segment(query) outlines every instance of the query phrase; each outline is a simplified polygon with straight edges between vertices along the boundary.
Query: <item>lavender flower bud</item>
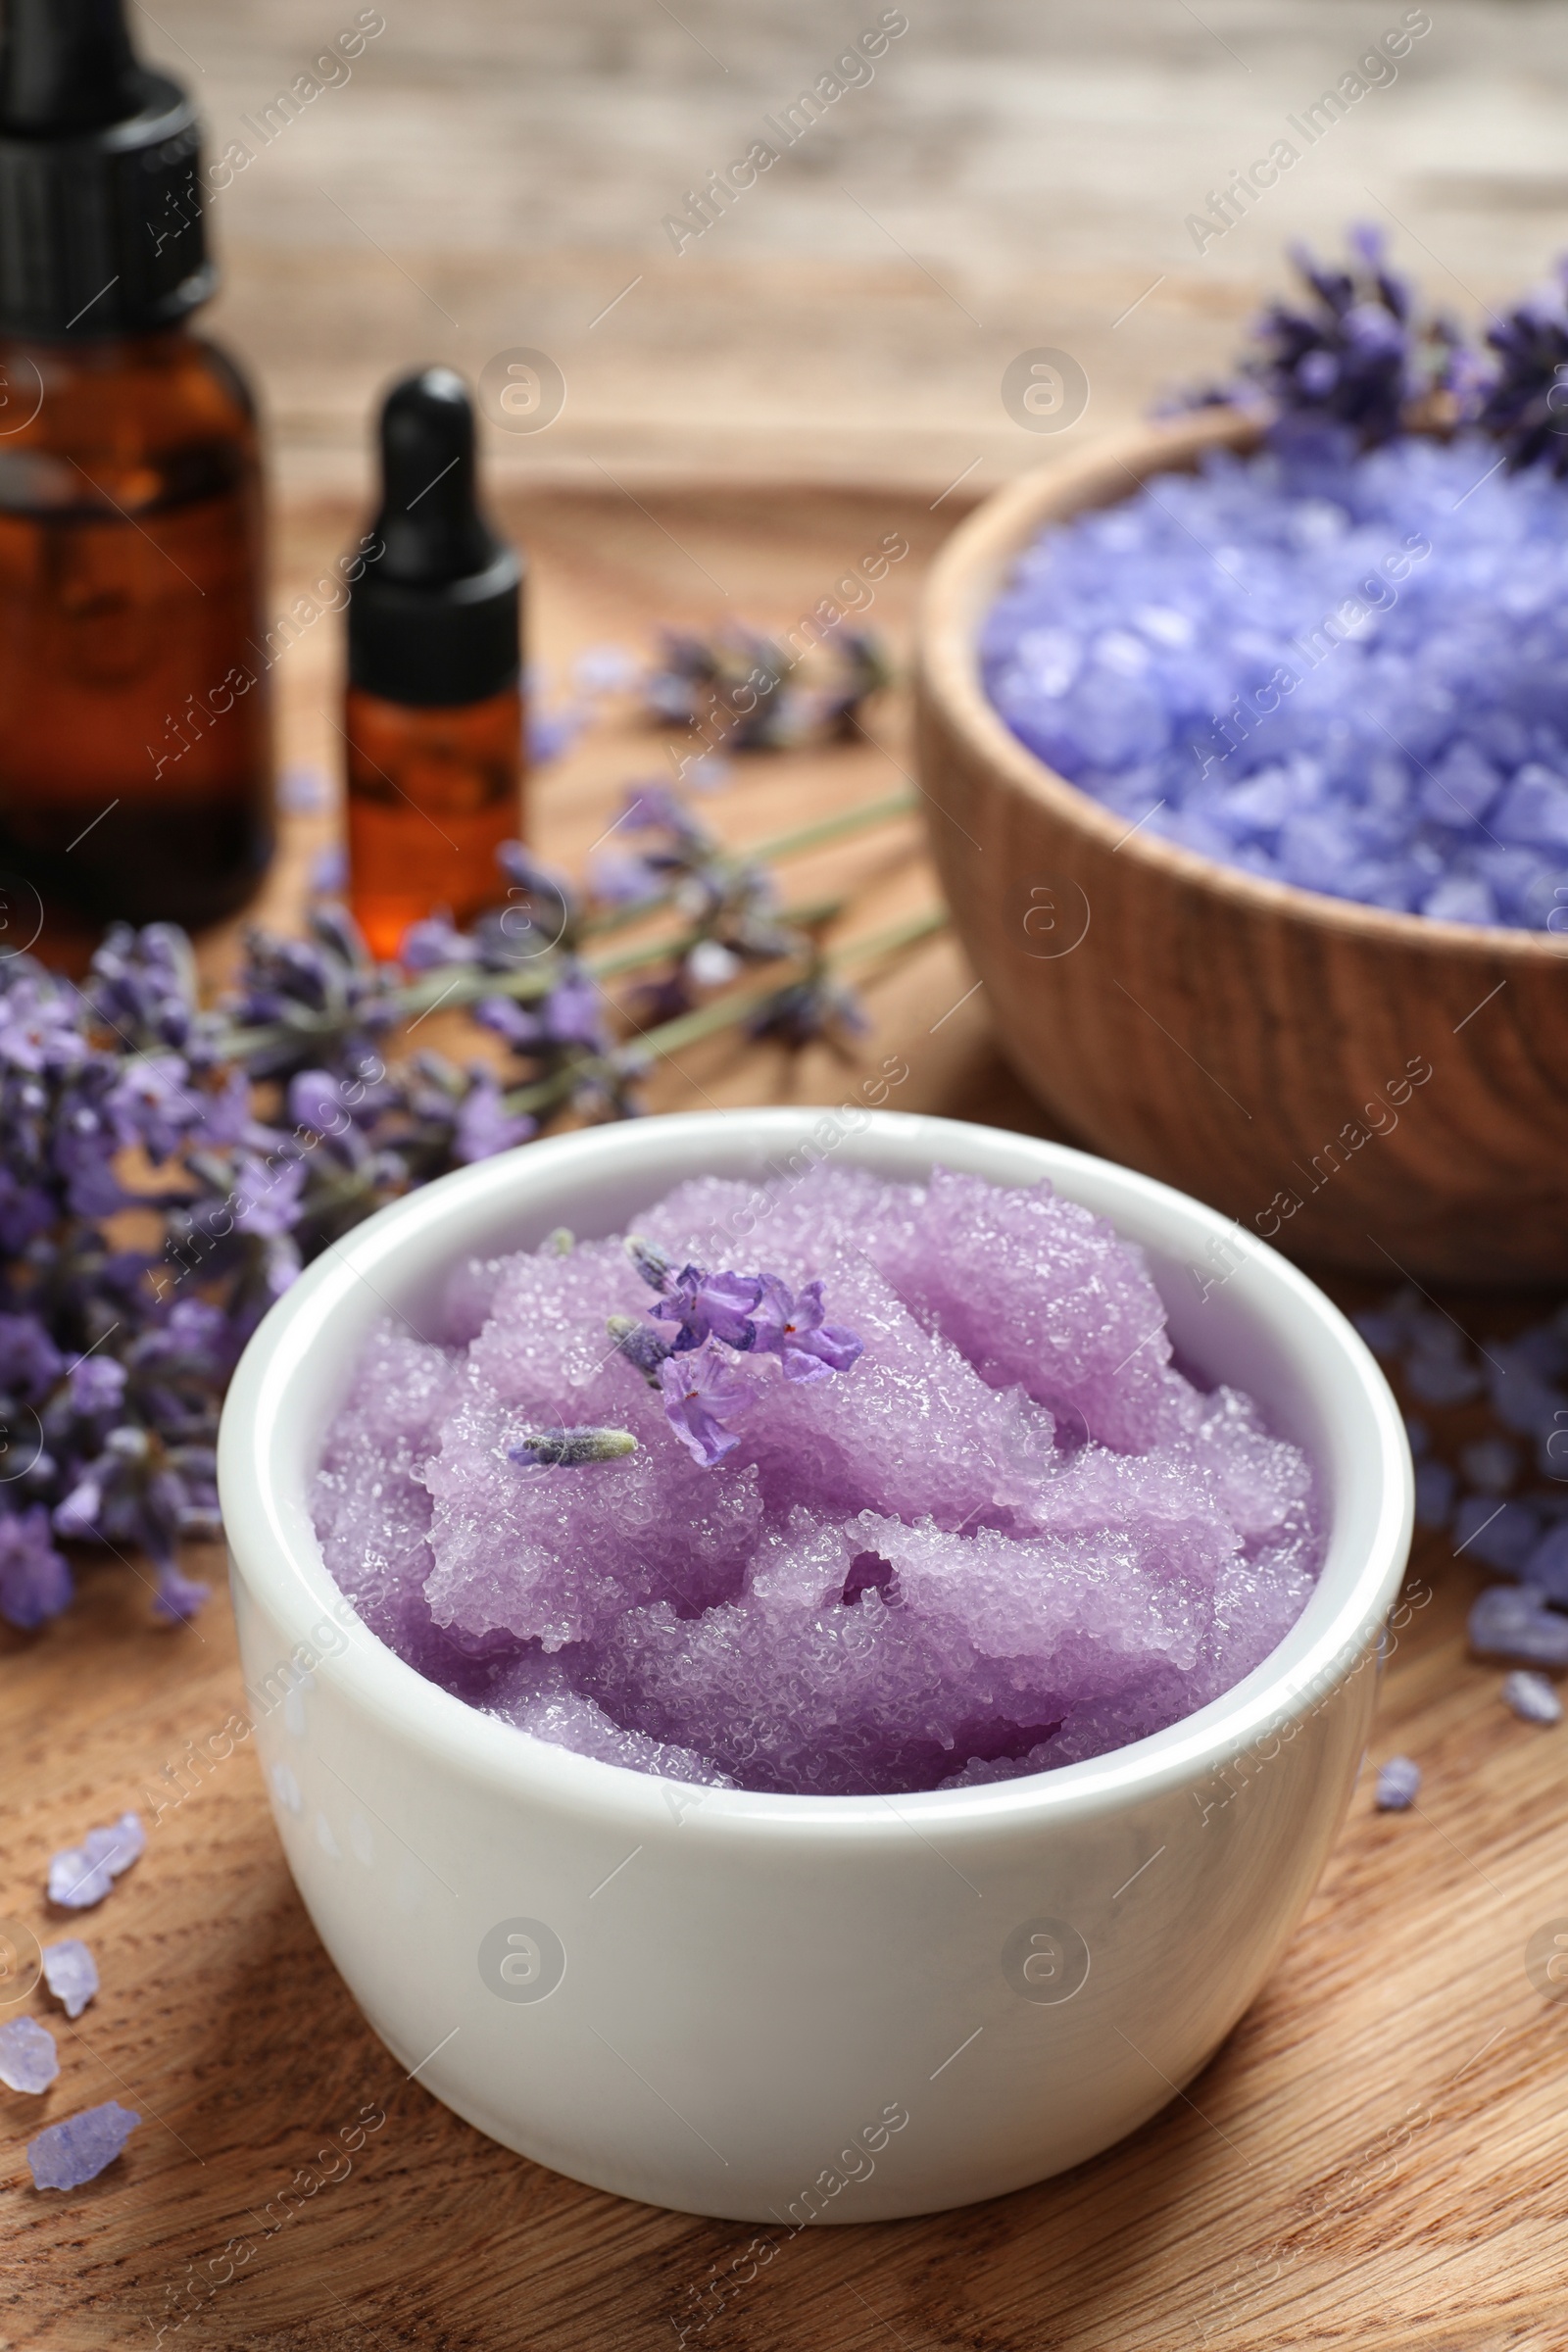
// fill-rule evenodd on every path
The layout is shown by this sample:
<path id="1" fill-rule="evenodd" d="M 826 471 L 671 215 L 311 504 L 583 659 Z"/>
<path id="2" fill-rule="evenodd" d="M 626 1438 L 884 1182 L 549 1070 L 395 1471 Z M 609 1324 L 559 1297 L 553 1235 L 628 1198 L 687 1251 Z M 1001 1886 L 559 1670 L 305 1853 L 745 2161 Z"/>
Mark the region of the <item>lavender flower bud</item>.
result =
<path id="1" fill-rule="evenodd" d="M 578 1466 L 587 1463 L 616 1460 L 636 1450 L 638 1442 L 631 1432 L 603 1427 L 579 1426 L 528 1432 L 508 1449 L 509 1458 L 526 1467 L 542 1468 Z"/>
<path id="2" fill-rule="evenodd" d="M 617 1349 L 643 1376 L 653 1388 L 659 1386 L 659 1368 L 673 1351 L 672 1344 L 664 1340 L 649 1322 L 627 1316 L 618 1315 L 609 1318 L 607 1328 Z"/>
<path id="3" fill-rule="evenodd" d="M 625 1250 L 646 1283 L 655 1291 L 662 1293 L 667 1286 L 675 1263 L 669 1253 L 657 1244 L 637 1235 L 627 1235 L 624 1245 Z"/>

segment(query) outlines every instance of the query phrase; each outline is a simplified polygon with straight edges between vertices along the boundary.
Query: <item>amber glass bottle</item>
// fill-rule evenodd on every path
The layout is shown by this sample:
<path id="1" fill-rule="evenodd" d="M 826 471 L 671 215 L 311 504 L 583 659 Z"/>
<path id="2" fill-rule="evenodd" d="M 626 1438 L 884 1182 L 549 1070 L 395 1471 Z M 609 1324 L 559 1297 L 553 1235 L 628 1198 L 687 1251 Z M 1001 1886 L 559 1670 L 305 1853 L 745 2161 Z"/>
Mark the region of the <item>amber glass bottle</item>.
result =
<path id="1" fill-rule="evenodd" d="M 466 923 L 506 895 L 496 849 L 521 832 L 523 758 L 519 558 L 489 528 L 476 504 L 473 413 L 461 377 L 433 367 L 393 386 L 380 416 L 382 502 L 351 590 L 348 619 L 349 673 L 345 716 L 349 856 L 353 911 L 374 955 L 393 957 L 410 924 L 440 908 Z"/>
<path id="2" fill-rule="evenodd" d="M 135 62 L 118 0 L 7 0 L 0 41 L 0 873 L 30 881 L 49 909 L 202 924 L 244 902 L 270 851 L 270 771 L 258 439 L 253 402 L 234 366 L 185 324 L 215 285 L 206 253 L 196 119 L 178 86 Z"/>

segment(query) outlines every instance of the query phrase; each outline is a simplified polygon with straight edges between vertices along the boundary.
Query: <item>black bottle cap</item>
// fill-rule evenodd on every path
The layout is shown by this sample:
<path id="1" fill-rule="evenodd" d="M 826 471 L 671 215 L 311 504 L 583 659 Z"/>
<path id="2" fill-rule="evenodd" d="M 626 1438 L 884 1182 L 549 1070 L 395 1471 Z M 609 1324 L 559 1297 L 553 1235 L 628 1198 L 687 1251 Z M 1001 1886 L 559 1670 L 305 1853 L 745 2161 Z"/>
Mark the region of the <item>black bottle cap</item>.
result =
<path id="1" fill-rule="evenodd" d="M 383 495 L 363 571 L 352 586 L 347 618 L 350 686 L 396 703 L 417 706 L 457 706 L 484 700 L 516 683 L 520 666 L 520 560 L 489 527 L 477 506 L 473 411 L 464 380 L 448 368 L 433 366 L 395 384 L 385 399 L 379 428 Z"/>
<path id="2" fill-rule="evenodd" d="M 206 250 L 198 125 L 192 104 L 177 83 L 139 65 L 129 40 L 122 0 L 6 0 L 0 31 L 0 335 L 84 339 L 150 331 L 174 324 L 212 294 L 217 275 Z"/>

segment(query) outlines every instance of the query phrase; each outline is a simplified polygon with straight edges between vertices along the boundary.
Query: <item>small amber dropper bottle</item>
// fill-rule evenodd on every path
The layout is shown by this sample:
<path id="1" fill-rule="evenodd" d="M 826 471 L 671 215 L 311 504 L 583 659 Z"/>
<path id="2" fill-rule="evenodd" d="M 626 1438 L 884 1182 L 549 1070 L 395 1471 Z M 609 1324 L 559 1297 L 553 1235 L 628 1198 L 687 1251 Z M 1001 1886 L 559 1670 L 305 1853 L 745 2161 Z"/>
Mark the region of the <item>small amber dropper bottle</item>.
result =
<path id="1" fill-rule="evenodd" d="M 187 325 L 216 283 L 206 250 L 198 125 L 184 91 L 135 59 L 120 0 L 6 0 L 0 34 L 0 892 L 18 875 L 55 915 L 206 922 L 243 902 L 270 856 L 270 760 L 264 635 L 261 484 L 254 404 L 234 366 Z"/>
<path id="2" fill-rule="evenodd" d="M 380 415 L 383 500 L 349 603 L 346 718 L 349 860 L 353 912 L 373 954 L 392 958 L 411 924 L 441 907 L 466 923 L 505 895 L 496 849 L 521 831 L 523 754 L 520 638 L 521 562 L 486 523 L 477 507 L 472 408 L 460 376 L 432 367 L 394 385 Z"/>

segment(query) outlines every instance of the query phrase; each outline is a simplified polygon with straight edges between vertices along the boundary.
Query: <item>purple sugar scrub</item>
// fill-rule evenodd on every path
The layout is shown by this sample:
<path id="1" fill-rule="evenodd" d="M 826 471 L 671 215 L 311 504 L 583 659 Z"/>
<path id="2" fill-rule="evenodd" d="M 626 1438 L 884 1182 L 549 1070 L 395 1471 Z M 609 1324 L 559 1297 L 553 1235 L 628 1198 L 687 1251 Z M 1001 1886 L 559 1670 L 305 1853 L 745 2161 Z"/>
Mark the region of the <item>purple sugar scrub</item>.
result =
<path id="1" fill-rule="evenodd" d="M 1467 923 L 1560 929 L 1568 897 L 1568 486 L 1544 466 L 1506 470 L 1492 440 L 1467 432 L 1446 443 L 1408 433 L 1363 455 L 1326 428 L 1294 450 L 1208 457 L 1198 475 L 1164 474 L 1118 505 L 1051 528 L 1023 555 L 984 625 L 980 651 L 988 692 L 1004 720 L 1029 748 L 1126 822 L 1256 875 L 1392 909 Z"/>
<path id="2" fill-rule="evenodd" d="M 1144 1737 L 1216 1698 L 1262 1660 L 1296 1620 L 1315 1580 L 1324 1544 L 1308 1462 L 1235 1390 L 1200 1391 L 1175 1365 L 1161 1301 L 1138 1250 L 1052 1188 L 1006 1189 L 938 1169 L 922 1187 L 824 1165 L 794 1184 L 692 1180 L 637 1218 L 635 1234 L 460 1266 L 448 1281 L 442 1345 L 386 1324 L 372 1333 L 323 1451 L 313 1505 L 328 1567 L 373 1632 L 420 1672 L 524 1732 L 634 1769 L 702 1784 L 833 1795 L 963 1786 L 1054 1768 Z"/>

